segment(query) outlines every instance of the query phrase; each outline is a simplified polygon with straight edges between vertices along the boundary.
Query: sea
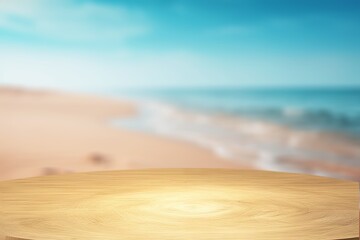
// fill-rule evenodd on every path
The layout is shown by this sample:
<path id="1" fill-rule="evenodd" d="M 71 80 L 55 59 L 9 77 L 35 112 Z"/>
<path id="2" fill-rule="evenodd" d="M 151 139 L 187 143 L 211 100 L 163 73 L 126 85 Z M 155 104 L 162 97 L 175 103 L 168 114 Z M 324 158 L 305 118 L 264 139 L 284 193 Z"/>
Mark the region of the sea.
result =
<path id="1" fill-rule="evenodd" d="M 129 90 L 113 89 L 102 92 L 116 98 L 131 100 L 138 106 L 139 115 L 125 119 L 116 119 L 111 123 L 116 126 L 125 127 L 135 131 L 156 134 L 191 142 L 200 146 L 211 149 L 216 154 L 228 161 L 232 161 L 242 165 L 258 169 L 304 173 L 348 179 L 360 180 L 360 88 L 253 88 L 249 89 L 239 88 L 163 88 L 159 89 L 135 89 Z"/>

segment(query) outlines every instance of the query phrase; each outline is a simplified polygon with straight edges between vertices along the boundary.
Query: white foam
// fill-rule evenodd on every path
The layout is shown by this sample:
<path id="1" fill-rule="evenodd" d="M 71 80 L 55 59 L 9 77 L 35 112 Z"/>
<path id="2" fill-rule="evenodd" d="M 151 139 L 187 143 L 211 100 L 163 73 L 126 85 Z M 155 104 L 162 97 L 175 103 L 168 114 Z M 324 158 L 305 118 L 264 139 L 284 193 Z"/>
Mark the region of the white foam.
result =
<path id="1" fill-rule="evenodd" d="M 303 115 L 303 110 L 295 108 L 285 108 L 283 109 L 283 113 L 285 116 L 292 117 L 298 117 L 302 115 Z"/>
<path id="2" fill-rule="evenodd" d="M 303 149 L 299 149 L 300 141 L 305 141 L 302 135 L 291 129 L 260 121 L 242 119 L 238 117 L 224 116 L 215 115 L 184 110 L 170 104 L 152 101 L 138 102 L 140 113 L 133 121 L 133 129 L 138 129 L 188 141 L 209 149 L 222 158 L 247 164 L 249 160 L 244 158 L 248 152 L 257 154 L 258 158 L 254 160 L 256 166 L 260 169 L 278 171 L 301 172 L 306 170 L 295 167 L 291 169 L 277 161 L 282 156 L 289 156 L 299 160 L 304 159 L 304 156 L 311 157 L 314 153 Z M 129 123 L 129 118 L 125 120 L 120 120 L 117 124 L 123 125 L 126 120 L 125 127 L 132 127 Z M 318 171 L 319 175 L 330 174 Z M 321 155 L 325 160 L 327 155 Z"/>

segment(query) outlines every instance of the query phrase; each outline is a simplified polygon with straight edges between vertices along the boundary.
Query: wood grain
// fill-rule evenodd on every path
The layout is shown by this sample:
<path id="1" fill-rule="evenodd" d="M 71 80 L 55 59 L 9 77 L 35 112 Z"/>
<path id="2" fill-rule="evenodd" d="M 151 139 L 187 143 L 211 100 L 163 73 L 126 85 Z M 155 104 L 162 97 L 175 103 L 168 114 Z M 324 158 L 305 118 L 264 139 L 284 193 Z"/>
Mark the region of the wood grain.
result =
<path id="1" fill-rule="evenodd" d="M 162 170 L 140 170 L 101 172 L 42 177 L 10 181 L 0 182 L 0 235 L 33 240 L 65 240 L 69 239 L 84 240 L 181 240 L 203 240 L 257 239 L 261 240 L 284 239 L 308 239 L 327 240 L 355 238 L 359 236 L 358 201 L 358 183 L 314 176 L 261 171 L 213 169 L 164 169 Z"/>

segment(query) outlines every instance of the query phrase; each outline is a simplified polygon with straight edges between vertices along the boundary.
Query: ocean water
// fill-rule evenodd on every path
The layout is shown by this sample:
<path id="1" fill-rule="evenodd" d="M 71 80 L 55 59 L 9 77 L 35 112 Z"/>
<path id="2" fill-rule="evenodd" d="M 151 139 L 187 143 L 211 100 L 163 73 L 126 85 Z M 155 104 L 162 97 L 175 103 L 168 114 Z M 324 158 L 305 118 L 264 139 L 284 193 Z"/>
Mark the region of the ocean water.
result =
<path id="1" fill-rule="evenodd" d="M 191 110 L 209 113 L 216 113 L 243 116 L 250 119 L 261 120 L 265 120 L 281 124 L 285 124 L 293 127 L 307 129 L 315 131 L 328 131 L 348 134 L 352 136 L 360 137 L 360 89 L 271 89 L 172 89 L 133 91 L 124 95 L 135 97 L 169 103 Z"/>
<path id="2" fill-rule="evenodd" d="M 167 89 L 123 91 L 116 90 L 108 91 L 110 95 L 133 100 L 139 106 L 139 114 L 135 118 L 115 120 L 113 124 L 139 131 L 155 133 L 192 142 L 204 147 L 212 149 L 215 153 L 227 160 L 260 169 L 306 173 L 360 180 L 360 89 L 224 89 Z"/>

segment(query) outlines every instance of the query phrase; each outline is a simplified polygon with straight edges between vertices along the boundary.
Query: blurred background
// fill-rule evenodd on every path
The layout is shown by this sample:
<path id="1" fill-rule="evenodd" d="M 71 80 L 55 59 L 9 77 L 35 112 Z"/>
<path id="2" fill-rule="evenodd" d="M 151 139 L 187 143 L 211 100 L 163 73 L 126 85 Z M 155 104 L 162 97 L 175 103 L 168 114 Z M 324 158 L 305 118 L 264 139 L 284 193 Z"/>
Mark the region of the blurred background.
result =
<path id="1" fill-rule="evenodd" d="M 1 179 L 84 171 L 164 167 L 228 167 L 304 173 L 360 181 L 360 1 L 354 0 L 140 0 L 0 0 L 0 175 Z"/>

